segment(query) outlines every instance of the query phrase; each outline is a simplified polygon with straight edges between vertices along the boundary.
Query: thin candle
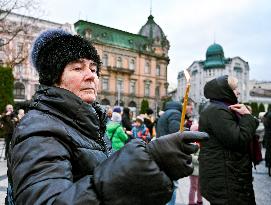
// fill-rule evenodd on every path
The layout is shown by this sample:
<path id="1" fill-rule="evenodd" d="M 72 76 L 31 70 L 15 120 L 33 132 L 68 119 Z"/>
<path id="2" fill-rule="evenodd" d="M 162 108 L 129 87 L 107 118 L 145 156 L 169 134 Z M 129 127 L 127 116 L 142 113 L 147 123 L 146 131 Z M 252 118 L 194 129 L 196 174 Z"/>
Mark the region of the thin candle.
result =
<path id="1" fill-rule="evenodd" d="M 184 124 L 185 120 L 186 108 L 188 100 L 188 98 L 190 87 L 190 76 L 188 72 L 186 71 L 188 70 L 184 70 L 184 74 L 187 82 L 186 87 L 184 98 L 182 109 L 182 113 L 180 126 L 180 130 L 181 132 L 184 131 Z"/>

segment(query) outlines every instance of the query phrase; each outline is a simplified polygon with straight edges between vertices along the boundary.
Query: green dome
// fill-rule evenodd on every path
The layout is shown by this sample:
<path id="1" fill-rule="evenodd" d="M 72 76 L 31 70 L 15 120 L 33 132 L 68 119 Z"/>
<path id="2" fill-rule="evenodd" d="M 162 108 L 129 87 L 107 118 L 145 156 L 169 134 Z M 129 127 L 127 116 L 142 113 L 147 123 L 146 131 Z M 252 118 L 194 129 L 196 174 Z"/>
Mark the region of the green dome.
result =
<path id="1" fill-rule="evenodd" d="M 206 55 L 206 59 L 209 57 L 215 56 L 219 56 L 224 58 L 224 52 L 222 46 L 218 44 L 214 43 L 215 44 L 210 45 L 207 50 Z"/>
<path id="2" fill-rule="evenodd" d="M 222 46 L 218 44 L 214 43 L 215 44 L 210 45 L 207 50 L 206 53 L 206 61 L 204 63 L 204 68 L 223 68 L 225 67 L 225 63 L 224 52 Z"/>

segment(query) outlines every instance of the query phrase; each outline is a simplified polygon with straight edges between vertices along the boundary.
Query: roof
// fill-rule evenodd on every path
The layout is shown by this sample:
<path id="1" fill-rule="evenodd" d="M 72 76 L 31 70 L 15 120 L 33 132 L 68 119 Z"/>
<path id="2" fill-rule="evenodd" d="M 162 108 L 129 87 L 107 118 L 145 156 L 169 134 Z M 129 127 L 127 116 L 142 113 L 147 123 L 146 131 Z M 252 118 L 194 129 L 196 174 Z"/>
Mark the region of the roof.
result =
<path id="1" fill-rule="evenodd" d="M 139 34 L 147 37 L 152 39 L 156 38 L 161 39 L 165 37 L 165 35 L 163 31 L 159 25 L 155 23 L 154 18 L 151 14 L 148 18 L 148 20 L 145 25 L 142 26 L 139 32 Z"/>
<path id="2" fill-rule="evenodd" d="M 224 56 L 224 52 L 222 46 L 218 44 L 214 43 L 215 44 L 210 45 L 207 50 L 206 53 L 206 59 L 204 63 L 204 69 L 215 68 L 225 68 L 225 66 L 226 60 Z"/>
<path id="3" fill-rule="evenodd" d="M 270 98 L 271 96 L 271 90 L 269 89 L 257 88 L 253 88 L 255 89 L 250 90 L 250 96 L 261 97 L 266 97 Z"/>
<path id="4" fill-rule="evenodd" d="M 74 24 L 76 32 L 80 35 L 90 39 L 91 41 L 118 46 L 125 48 L 139 50 L 146 50 L 146 49 L 150 42 L 148 38 L 144 36 L 136 34 L 131 33 L 113 28 L 112 28 L 94 23 L 81 20 L 79 20 Z"/>

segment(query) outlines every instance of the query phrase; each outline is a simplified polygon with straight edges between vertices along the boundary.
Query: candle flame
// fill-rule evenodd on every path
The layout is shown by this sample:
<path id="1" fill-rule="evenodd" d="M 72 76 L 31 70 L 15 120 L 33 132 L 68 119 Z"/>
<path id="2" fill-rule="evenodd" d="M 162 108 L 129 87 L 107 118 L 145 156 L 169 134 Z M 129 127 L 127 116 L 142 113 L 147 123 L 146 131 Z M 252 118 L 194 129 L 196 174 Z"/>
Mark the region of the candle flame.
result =
<path id="1" fill-rule="evenodd" d="M 185 68 L 184 73 L 185 77 L 188 83 L 189 81 L 190 83 L 190 75 L 186 69 Z"/>

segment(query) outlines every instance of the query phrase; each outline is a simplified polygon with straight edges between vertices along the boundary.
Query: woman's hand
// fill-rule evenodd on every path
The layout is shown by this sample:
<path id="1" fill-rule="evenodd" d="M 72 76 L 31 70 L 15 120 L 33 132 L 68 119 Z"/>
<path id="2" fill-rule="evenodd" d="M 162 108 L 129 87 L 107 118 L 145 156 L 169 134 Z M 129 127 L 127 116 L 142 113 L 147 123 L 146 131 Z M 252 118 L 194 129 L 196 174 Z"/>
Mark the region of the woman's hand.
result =
<path id="1" fill-rule="evenodd" d="M 228 107 L 232 110 L 237 112 L 241 115 L 247 114 L 251 114 L 250 112 L 244 104 L 233 104 L 235 105 L 231 105 Z"/>

